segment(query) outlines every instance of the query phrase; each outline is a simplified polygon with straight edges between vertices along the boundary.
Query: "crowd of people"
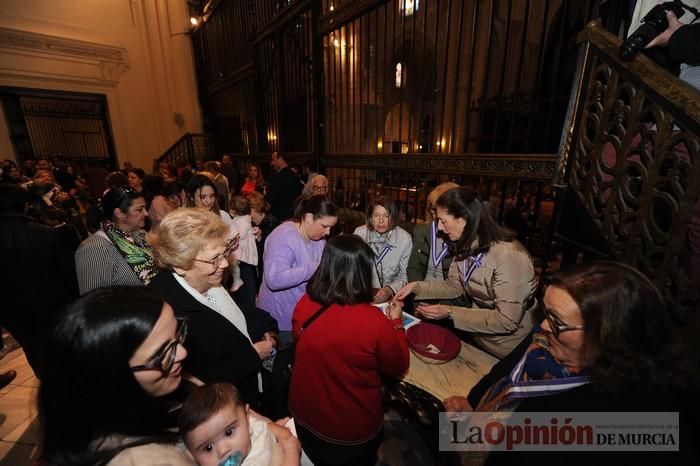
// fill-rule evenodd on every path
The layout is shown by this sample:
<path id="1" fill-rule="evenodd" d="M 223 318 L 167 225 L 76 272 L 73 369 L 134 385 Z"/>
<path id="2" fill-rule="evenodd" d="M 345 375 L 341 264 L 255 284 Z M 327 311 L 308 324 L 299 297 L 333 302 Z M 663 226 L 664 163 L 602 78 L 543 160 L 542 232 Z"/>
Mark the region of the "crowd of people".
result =
<path id="1" fill-rule="evenodd" d="M 301 455 L 315 464 L 374 465 L 383 436 L 384 415 L 382 377 L 399 378 L 408 370 L 410 358 L 402 314 L 409 311 L 425 321 L 449 325 L 462 339 L 501 361 L 468 393 L 456 393 L 444 401 L 445 411 L 559 411 L 679 410 L 698 386 L 692 356 L 676 335 L 663 297 L 649 279 L 630 266 L 612 262 L 592 263 L 548 277 L 540 295 L 533 261 L 525 247 L 493 217 L 491 208 L 473 190 L 449 182 L 436 186 L 427 197 L 426 223 L 409 233 L 400 226 L 400 210 L 389 195 L 368 197 L 365 222 L 351 234 L 332 235 L 339 211 L 329 195 L 329 179 L 307 167 L 304 181 L 291 171 L 283 153 L 272 154 L 273 175 L 267 183 L 259 166 L 250 164 L 246 177 L 238 177 L 230 155 L 195 172 L 163 166 L 157 176 L 136 168 L 110 174 L 106 171 L 93 199 L 84 171 L 39 167 L 30 177 L 16 167 L 5 167 L 0 187 L 1 245 L 6 264 L 8 292 L 0 323 L 16 337 L 41 383 L 39 401 L 42 429 L 42 462 L 47 465 L 216 464 L 300 464 Z M 505 464 L 517 457 L 494 453 L 480 460 L 490 464 Z M 691 443 L 676 454 L 685 460 L 698 453 Z M 560 462 L 561 456 L 539 453 L 537 463 Z M 682 427 L 693 424 L 682 414 Z M 521 388 L 529 396 L 513 396 Z"/>

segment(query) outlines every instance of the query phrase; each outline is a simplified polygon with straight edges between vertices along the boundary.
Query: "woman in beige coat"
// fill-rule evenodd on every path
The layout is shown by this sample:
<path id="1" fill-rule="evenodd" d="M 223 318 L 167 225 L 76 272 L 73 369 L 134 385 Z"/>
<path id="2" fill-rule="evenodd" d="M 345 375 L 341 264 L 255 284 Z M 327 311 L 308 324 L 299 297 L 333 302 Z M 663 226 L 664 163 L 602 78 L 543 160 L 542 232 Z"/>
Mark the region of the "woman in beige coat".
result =
<path id="1" fill-rule="evenodd" d="M 491 216 L 488 207 L 483 204 L 474 191 L 466 188 L 453 188 L 442 194 L 436 202 L 436 220 L 439 228 L 449 239 L 451 255 L 455 258 L 450 267 L 448 278 L 443 281 L 418 281 L 409 283 L 398 292 L 394 299 L 400 301 L 413 292 L 416 300 L 435 299 L 450 299 L 465 295 L 471 303 L 470 308 L 440 304 L 421 304 L 416 307 L 417 314 L 427 319 L 453 319 L 455 328 L 471 333 L 475 344 L 497 357 L 501 358 L 508 354 L 531 331 L 533 324 L 531 313 L 536 303 L 534 296 L 537 283 L 531 258 L 522 244 L 513 238 L 512 234 L 498 225 Z"/>

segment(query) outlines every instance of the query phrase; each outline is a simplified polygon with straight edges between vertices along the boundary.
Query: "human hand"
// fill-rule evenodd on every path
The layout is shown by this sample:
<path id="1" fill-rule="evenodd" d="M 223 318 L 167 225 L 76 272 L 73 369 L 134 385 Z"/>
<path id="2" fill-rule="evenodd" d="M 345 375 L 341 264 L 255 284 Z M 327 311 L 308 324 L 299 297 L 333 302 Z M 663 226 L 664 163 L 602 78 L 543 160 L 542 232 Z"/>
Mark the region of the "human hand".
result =
<path id="1" fill-rule="evenodd" d="M 656 46 L 665 46 L 668 44 L 670 37 L 681 27 L 685 25 L 679 21 L 674 12 L 669 10 L 670 11 L 666 11 L 666 16 L 669 26 L 667 29 L 657 36 L 651 41 L 647 44 L 645 48 L 650 48 Z"/>
<path id="2" fill-rule="evenodd" d="M 56 200 L 59 202 L 65 202 L 69 200 L 70 200 L 70 195 L 67 193 L 62 191 L 58 191 L 56 194 Z"/>
<path id="3" fill-rule="evenodd" d="M 233 252 L 238 249 L 239 244 L 240 240 L 240 233 L 238 233 L 232 238 L 227 246 L 230 247 L 231 251 L 231 255 L 233 255 Z"/>
<path id="4" fill-rule="evenodd" d="M 261 239 L 262 232 L 260 228 L 256 226 L 255 225 L 252 229 L 252 232 L 255 237 L 256 241 L 260 241 Z"/>
<path id="5" fill-rule="evenodd" d="M 272 352 L 273 345 L 271 341 L 262 340 L 253 344 L 253 346 L 260 358 L 262 360 L 268 357 Z"/>
<path id="6" fill-rule="evenodd" d="M 264 341 L 268 341 L 271 342 L 273 347 L 277 347 L 278 345 L 278 333 L 275 331 L 267 331 L 269 332 L 265 332 L 262 338 Z"/>
<path id="7" fill-rule="evenodd" d="M 445 412 L 448 413 L 448 418 L 453 418 L 457 416 L 453 413 L 473 412 L 473 409 L 466 397 L 458 396 L 451 396 L 444 400 L 443 404 L 445 408 Z"/>
<path id="8" fill-rule="evenodd" d="M 416 286 L 417 282 L 412 282 L 407 284 L 403 287 L 396 293 L 394 297 L 394 301 L 403 301 L 403 299 L 407 296 L 412 293 Z"/>
<path id="9" fill-rule="evenodd" d="M 282 448 L 285 455 L 289 454 L 298 461 L 301 455 L 301 446 L 299 441 L 291 432 L 288 428 L 284 427 L 289 418 L 284 418 L 272 423 L 267 424 L 268 428 Z"/>
<path id="10" fill-rule="evenodd" d="M 421 316 L 429 319 L 433 319 L 438 320 L 446 318 L 449 316 L 449 307 L 445 305 L 441 304 L 434 304 L 430 305 L 426 304 L 421 304 L 416 307 L 416 313 Z"/>
<path id="11" fill-rule="evenodd" d="M 374 303 L 383 303 L 389 301 L 393 295 L 393 291 L 390 287 L 386 286 L 378 290 L 377 291 L 374 296 Z"/>
<path id="12" fill-rule="evenodd" d="M 386 309 L 388 314 L 388 317 L 392 320 L 398 319 L 402 319 L 402 304 L 399 302 L 393 301 L 388 304 Z"/>

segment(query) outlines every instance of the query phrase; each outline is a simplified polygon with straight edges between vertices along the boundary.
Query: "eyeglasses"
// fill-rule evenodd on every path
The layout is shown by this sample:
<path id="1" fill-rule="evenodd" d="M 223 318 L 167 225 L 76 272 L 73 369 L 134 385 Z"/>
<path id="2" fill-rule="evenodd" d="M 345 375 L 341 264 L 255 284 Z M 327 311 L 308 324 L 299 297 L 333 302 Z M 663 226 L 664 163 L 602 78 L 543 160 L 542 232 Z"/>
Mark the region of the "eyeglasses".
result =
<path id="1" fill-rule="evenodd" d="M 217 256 L 210 260 L 199 259 L 195 258 L 194 261 L 210 264 L 213 267 L 218 267 L 223 261 L 227 261 L 228 256 L 237 248 L 238 244 L 238 237 L 231 239 L 227 244 L 226 248 L 223 253 Z"/>
<path id="2" fill-rule="evenodd" d="M 581 325 L 569 325 L 562 322 L 553 314 L 547 309 L 543 308 L 542 310 L 544 317 L 547 321 L 551 330 L 555 337 L 559 337 L 560 333 L 568 331 L 579 330 L 583 330 L 585 326 Z"/>
<path id="3" fill-rule="evenodd" d="M 315 192 L 323 192 L 323 193 L 327 192 L 328 188 L 328 185 L 312 185 L 312 191 Z"/>
<path id="4" fill-rule="evenodd" d="M 163 375 L 168 375 L 173 367 L 176 357 L 177 345 L 183 345 L 186 338 L 188 325 L 186 317 L 177 317 L 177 327 L 175 339 L 166 345 L 167 346 L 153 356 L 143 365 L 132 366 L 131 370 L 135 372 L 149 370 L 160 370 Z"/>

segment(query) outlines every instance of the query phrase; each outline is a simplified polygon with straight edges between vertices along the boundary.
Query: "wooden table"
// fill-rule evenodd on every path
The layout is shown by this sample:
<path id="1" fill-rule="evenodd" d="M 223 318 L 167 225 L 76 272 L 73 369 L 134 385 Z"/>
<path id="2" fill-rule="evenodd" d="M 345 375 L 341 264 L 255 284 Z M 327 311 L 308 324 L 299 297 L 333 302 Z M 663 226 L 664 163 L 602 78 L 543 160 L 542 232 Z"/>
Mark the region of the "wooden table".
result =
<path id="1" fill-rule="evenodd" d="M 423 390 L 441 401 L 453 395 L 466 396 L 474 385 L 485 375 L 489 372 L 498 359 L 471 345 L 462 342 L 462 347 L 457 358 L 443 364 L 428 364 L 417 357 L 411 352 L 409 369 L 402 379 L 402 381 Z"/>
<path id="2" fill-rule="evenodd" d="M 485 375 L 489 372 L 498 359 L 462 341 L 462 347 L 458 357 L 449 362 L 442 364 L 428 364 L 410 352 L 410 365 L 408 371 L 400 380 L 385 380 L 385 405 L 397 411 L 404 420 L 412 420 L 417 421 L 419 425 L 433 429 L 437 426 L 440 412 L 444 410 L 443 401 L 447 398 L 454 395 L 466 396 L 474 385 Z"/>

